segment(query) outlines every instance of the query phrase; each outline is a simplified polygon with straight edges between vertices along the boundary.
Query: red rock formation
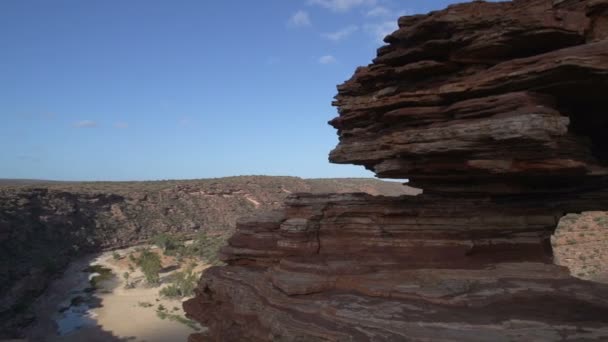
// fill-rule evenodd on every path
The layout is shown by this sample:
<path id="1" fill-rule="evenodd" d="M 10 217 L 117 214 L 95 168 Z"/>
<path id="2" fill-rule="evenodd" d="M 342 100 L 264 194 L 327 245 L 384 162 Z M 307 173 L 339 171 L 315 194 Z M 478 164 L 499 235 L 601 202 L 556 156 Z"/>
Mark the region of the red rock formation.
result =
<path id="1" fill-rule="evenodd" d="M 603 112 L 608 104 L 608 1 L 540 0 L 518 0 L 498 3 L 477 2 L 453 6 L 431 14 L 399 18 L 399 30 L 388 36 L 372 65 L 358 69 L 350 80 L 341 85 L 335 103 L 341 115 L 330 122 L 338 131 L 340 143 L 330 155 L 331 162 L 361 164 L 381 177 L 409 179 L 426 190 L 418 197 L 375 197 L 363 194 L 317 195 L 296 194 L 287 198 L 284 211 L 267 213 L 241 222 L 221 254 L 228 266 L 210 268 L 202 277 L 195 298 L 183 304 L 189 316 L 209 326 L 209 333 L 191 335 L 191 341 L 370 341 L 501 341 L 608 340 L 608 286 L 572 278 L 566 268 L 553 264 L 550 237 L 564 213 L 608 209 L 608 139 L 605 134 L 608 118 Z"/>
<path id="2" fill-rule="evenodd" d="M 335 103 L 341 115 L 330 123 L 339 130 L 340 144 L 330 155 L 331 162 L 361 164 L 381 177 L 408 178 L 426 190 L 479 191 L 478 186 L 468 187 L 468 182 L 482 183 L 483 191 L 518 192 L 595 183 L 605 177 L 608 143 L 604 133 L 608 126 L 608 117 L 602 114 L 608 103 L 605 93 L 607 88 L 608 30 L 602 23 L 606 21 L 606 1 L 555 1 L 514 1 L 497 4 L 480 2 L 451 6 L 447 10 L 424 16 L 404 17 L 399 20 L 400 29 L 385 39 L 391 44 L 381 48 L 373 64 L 359 69 L 351 79 L 341 85 Z"/>

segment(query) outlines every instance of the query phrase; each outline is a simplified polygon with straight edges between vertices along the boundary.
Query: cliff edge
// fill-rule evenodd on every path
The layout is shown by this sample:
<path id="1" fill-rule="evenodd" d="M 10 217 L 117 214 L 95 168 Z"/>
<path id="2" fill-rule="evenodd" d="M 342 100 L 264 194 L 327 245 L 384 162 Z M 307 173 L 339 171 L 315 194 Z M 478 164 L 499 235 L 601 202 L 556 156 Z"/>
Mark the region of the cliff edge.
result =
<path id="1" fill-rule="evenodd" d="M 332 162 L 362 165 L 382 178 L 408 178 L 425 192 L 418 196 L 387 197 L 362 194 L 292 194 L 282 210 L 259 213 L 254 217 L 241 220 L 221 255 L 229 266 L 211 268 L 202 275 L 195 298 L 183 303 L 187 314 L 210 328 L 206 334 L 192 334 L 189 341 L 575 341 L 608 340 L 608 286 L 571 277 L 569 269 L 554 264 L 551 237 L 564 214 L 608 209 L 608 117 L 604 114 L 608 100 L 608 1 L 540 0 L 517 0 L 510 2 L 475 2 L 450 6 L 446 10 L 399 18 L 399 29 L 387 37 L 372 64 L 357 69 L 353 77 L 338 87 L 335 103 L 340 115 L 329 123 L 338 130 L 339 144 L 329 155 Z M 560 235 L 553 239 L 560 245 Z"/>

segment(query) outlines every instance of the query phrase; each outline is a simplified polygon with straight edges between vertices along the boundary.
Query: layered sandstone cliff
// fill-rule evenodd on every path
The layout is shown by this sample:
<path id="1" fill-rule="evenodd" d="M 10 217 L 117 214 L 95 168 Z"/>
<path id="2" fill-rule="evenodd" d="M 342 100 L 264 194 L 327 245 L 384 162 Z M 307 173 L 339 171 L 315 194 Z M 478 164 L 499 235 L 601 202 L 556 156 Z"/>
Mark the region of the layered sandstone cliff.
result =
<path id="1" fill-rule="evenodd" d="M 283 210 L 261 213 L 237 224 L 237 230 L 221 253 L 228 266 L 211 268 L 203 274 L 194 298 L 183 305 L 190 316 L 208 326 L 208 333 L 191 335 L 191 341 L 505 341 L 608 340 L 608 286 L 571 277 L 568 269 L 554 264 L 550 238 L 564 214 L 608 209 L 608 117 L 604 112 L 608 102 L 608 1 L 540 0 L 519 0 L 499 3 L 477 2 L 452 6 L 440 12 L 399 18 L 399 30 L 388 36 L 372 65 L 358 69 L 352 78 L 339 86 L 335 101 L 340 115 L 329 123 L 338 129 L 340 143 L 330 155 L 331 162 L 361 164 L 383 178 L 406 178 L 424 189 L 423 195 L 392 198 L 359 194 L 322 195 L 294 194 L 287 199 Z"/>
<path id="2" fill-rule="evenodd" d="M 339 91 L 335 103 L 341 115 L 330 122 L 339 132 L 341 144 L 329 155 L 332 162 L 362 164 L 382 178 L 409 178 L 427 191 L 526 192 L 581 187 L 602 182 L 608 171 L 608 141 L 605 137 L 608 121 L 605 111 L 608 101 L 605 95 L 607 87 L 608 29 L 600 24 L 606 22 L 606 1 L 541 1 L 519 1 L 496 4 L 480 2 L 451 6 L 447 10 L 424 16 L 404 17 L 399 20 L 400 29 L 386 38 L 390 44 L 379 49 L 373 64 L 358 69 L 352 78 L 338 87 Z"/>

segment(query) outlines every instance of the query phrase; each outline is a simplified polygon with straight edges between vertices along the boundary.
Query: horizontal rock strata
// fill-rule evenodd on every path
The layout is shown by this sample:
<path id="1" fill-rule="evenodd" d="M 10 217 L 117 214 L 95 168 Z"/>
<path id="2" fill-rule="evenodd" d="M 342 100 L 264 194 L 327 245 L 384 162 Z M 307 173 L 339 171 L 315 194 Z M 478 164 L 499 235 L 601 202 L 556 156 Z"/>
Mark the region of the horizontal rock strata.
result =
<path id="1" fill-rule="evenodd" d="M 330 154 L 331 162 L 363 165 L 381 177 L 411 179 L 413 184 L 429 191 L 469 191 L 461 184 L 484 181 L 484 191 L 505 192 L 528 192 L 604 181 L 608 171 L 606 167 L 608 143 L 603 132 L 608 128 L 608 117 L 602 114 L 608 103 L 604 91 L 608 86 L 608 40 L 604 40 L 608 30 L 596 24 L 606 17 L 605 7 L 598 2 L 566 1 L 554 6 L 552 1 L 515 1 L 507 3 L 475 3 L 451 6 L 447 10 L 424 16 L 404 17 L 399 20 L 400 29 L 386 38 L 390 44 L 380 49 L 373 64 L 358 69 L 352 78 L 340 86 L 335 103 L 341 115 L 330 122 L 339 131 L 340 143 Z"/>
<path id="2" fill-rule="evenodd" d="M 551 250 L 548 240 L 562 212 L 559 207 L 529 207 L 526 202 L 506 203 L 496 200 L 465 200 L 455 207 L 451 199 L 428 196 L 387 198 L 358 194 L 329 196 L 300 194 L 290 196 L 283 212 L 262 213 L 257 217 L 239 223 L 235 234 L 222 250 L 223 259 L 231 266 L 213 268 L 206 272 L 199 285 L 196 298 L 184 303 L 189 316 L 209 326 L 211 334 L 207 338 L 218 341 L 256 340 L 317 341 L 398 341 L 402 340 L 491 341 L 509 341 L 521 336 L 533 336 L 542 341 L 551 341 L 563 336 L 571 339 L 608 339 L 608 287 L 571 278 L 567 269 L 551 264 Z M 203 335 L 193 335 L 191 341 L 205 340 Z"/>
<path id="3" fill-rule="evenodd" d="M 194 298 L 183 304 L 189 316 L 210 327 L 208 333 L 191 335 L 193 341 L 608 341 L 608 285 L 573 278 L 565 266 L 580 267 L 571 257 L 587 254 L 569 249 L 571 233 L 580 234 L 583 223 L 569 230 L 563 228 L 571 213 L 608 210 L 608 115 L 608 0 L 517 0 L 509 2 L 476 2 L 451 6 L 441 11 L 399 18 L 399 29 L 385 38 L 386 46 L 380 48 L 372 64 L 358 69 L 352 78 L 339 86 L 335 102 L 340 116 L 329 122 L 338 130 L 339 144 L 330 154 L 331 162 L 361 165 L 384 178 L 407 179 L 425 190 L 416 197 L 377 197 L 361 194 L 319 195 L 293 194 L 286 200 L 284 210 L 260 213 L 254 218 L 242 220 L 221 255 L 227 266 L 210 268 L 202 277 Z M 586 235 L 585 246 L 599 246 Z M 596 226 L 592 233 L 603 234 Z"/>

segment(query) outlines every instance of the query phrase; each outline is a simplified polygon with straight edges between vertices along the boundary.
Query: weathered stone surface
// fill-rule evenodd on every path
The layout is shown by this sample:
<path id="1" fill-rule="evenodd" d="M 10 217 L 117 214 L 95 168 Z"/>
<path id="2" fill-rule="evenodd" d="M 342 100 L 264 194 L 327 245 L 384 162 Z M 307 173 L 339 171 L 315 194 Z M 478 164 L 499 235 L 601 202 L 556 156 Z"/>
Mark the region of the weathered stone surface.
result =
<path id="1" fill-rule="evenodd" d="M 568 267 L 573 275 L 579 278 L 601 282 L 608 284 L 608 212 L 602 211 L 591 211 L 578 214 L 569 214 L 561 218 L 556 230 L 554 234 L 551 238 L 554 254 L 554 260 L 556 264 Z"/>
<path id="2" fill-rule="evenodd" d="M 407 178 L 425 191 L 416 197 L 375 197 L 363 194 L 317 195 L 295 194 L 287 198 L 283 212 L 266 213 L 238 224 L 236 232 L 220 253 L 229 266 L 210 268 L 202 277 L 194 298 L 183 304 L 189 316 L 210 327 L 208 333 L 191 335 L 193 341 L 608 341 L 608 285 L 573 278 L 565 265 L 573 271 L 582 266 L 571 259 L 588 254 L 580 249 L 597 247 L 598 228 L 579 242 L 579 252 L 571 251 L 571 234 L 579 234 L 584 227 L 564 228 L 572 213 L 608 210 L 608 96 L 608 6 L 606 1 L 550 0 L 517 0 L 510 2 L 476 2 L 451 6 L 439 12 L 399 18 L 399 30 L 384 38 L 387 43 L 370 66 L 358 68 L 353 77 L 338 87 L 336 99 L 339 115 L 329 123 L 338 129 L 340 142 L 330 155 L 331 162 L 362 165 L 384 178 Z"/>
<path id="3" fill-rule="evenodd" d="M 222 251 L 223 258 L 230 266 L 212 268 L 205 273 L 197 290 L 197 297 L 185 303 L 185 308 L 191 317 L 209 326 L 211 334 L 193 336 L 191 340 L 237 341 L 241 340 L 330 341 L 386 341 L 409 340 L 480 341 L 508 341 L 523 337 L 542 341 L 591 339 L 599 340 L 608 339 L 608 287 L 571 278 L 567 269 L 552 264 L 549 237 L 564 210 L 575 209 L 578 204 L 556 200 L 543 206 L 527 198 L 462 199 L 456 206 L 451 198 L 429 196 L 407 197 L 373 197 L 365 194 L 319 195 L 296 194 L 287 199 L 284 214 L 262 214 L 259 226 L 254 222 L 242 222 L 237 225 L 237 232 Z"/>
<path id="4" fill-rule="evenodd" d="M 330 155 L 331 162 L 363 165 L 381 177 L 411 179 L 414 185 L 429 191 L 466 191 L 455 184 L 472 183 L 477 192 L 477 185 L 483 184 L 489 192 L 519 192 L 577 186 L 582 181 L 602 183 L 608 173 L 606 152 L 608 143 L 604 133 L 608 126 L 608 117 L 602 114 L 608 103 L 604 93 L 608 86 L 608 41 L 600 38 L 606 29 L 600 27 L 607 16 L 604 2 L 589 2 L 586 10 L 584 1 L 566 1 L 554 6 L 551 1 L 522 0 L 513 2 L 491 3 L 480 2 L 451 6 L 446 10 L 422 16 L 400 18 L 400 29 L 386 38 L 390 44 L 380 49 L 374 64 L 358 69 L 352 78 L 340 86 L 335 103 L 341 115 L 330 122 L 339 131 L 340 143 Z"/>

